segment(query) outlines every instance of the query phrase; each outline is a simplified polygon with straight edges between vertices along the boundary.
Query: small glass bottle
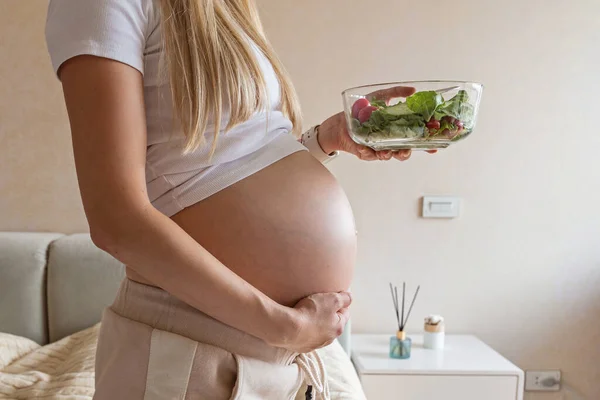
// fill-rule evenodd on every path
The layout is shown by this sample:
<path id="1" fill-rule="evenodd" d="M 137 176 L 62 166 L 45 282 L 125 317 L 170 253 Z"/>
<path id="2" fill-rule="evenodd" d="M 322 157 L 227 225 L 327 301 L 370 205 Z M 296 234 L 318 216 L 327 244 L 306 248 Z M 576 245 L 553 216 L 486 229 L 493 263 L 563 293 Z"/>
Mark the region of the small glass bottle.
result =
<path id="1" fill-rule="evenodd" d="M 409 359 L 411 354 L 411 350 L 412 344 L 411 338 L 407 337 L 404 331 L 398 331 L 395 336 L 390 337 L 390 345 L 389 354 L 390 358 L 401 359 Z"/>

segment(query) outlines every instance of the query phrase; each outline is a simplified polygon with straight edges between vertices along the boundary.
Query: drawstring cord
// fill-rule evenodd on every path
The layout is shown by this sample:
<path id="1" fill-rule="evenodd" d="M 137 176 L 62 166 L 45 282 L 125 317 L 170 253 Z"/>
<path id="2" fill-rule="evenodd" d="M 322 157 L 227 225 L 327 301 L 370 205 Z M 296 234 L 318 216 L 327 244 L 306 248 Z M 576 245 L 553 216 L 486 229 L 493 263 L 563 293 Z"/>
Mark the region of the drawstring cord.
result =
<path id="1" fill-rule="evenodd" d="M 306 395 L 306 399 L 311 399 L 312 388 L 316 393 L 315 400 L 331 400 L 326 370 L 323 361 L 316 351 L 300 354 L 296 357 L 295 361 L 303 372 L 306 381 L 309 386 Z"/>
<path id="2" fill-rule="evenodd" d="M 312 386 L 310 385 L 307 386 L 307 391 L 305 393 L 305 400 L 313 400 L 312 391 Z"/>

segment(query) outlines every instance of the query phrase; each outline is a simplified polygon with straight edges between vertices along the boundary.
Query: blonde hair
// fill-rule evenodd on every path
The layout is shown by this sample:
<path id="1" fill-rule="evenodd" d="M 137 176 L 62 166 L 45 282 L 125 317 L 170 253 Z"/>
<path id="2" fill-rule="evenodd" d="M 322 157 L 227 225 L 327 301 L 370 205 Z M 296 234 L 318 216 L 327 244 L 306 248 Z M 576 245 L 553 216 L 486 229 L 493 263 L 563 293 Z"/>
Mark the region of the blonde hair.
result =
<path id="1" fill-rule="evenodd" d="M 270 107 L 265 79 L 253 51 L 251 41 L 255 43 L 272 65 L 281 87 L 281 111 L 292 121 L 296 135 L 300 127 L 300 108 L 296 93 L 288 75 L 265 36 L 254 0 L 161 0 L 162 27 L 165 50 L 163 61 L 169 76 L 174 113 L 186 138 L 185 152 L 193 151 L 205 143 L 204 136 L 210 117 L 214 118 L 215 129 L 211 152 L 213 154 L 217 143 L 225 106 L 229 109 L 229 120 L 225 132 L 250 118 L 255 112 L 263 110 L 267 113 Z"/>

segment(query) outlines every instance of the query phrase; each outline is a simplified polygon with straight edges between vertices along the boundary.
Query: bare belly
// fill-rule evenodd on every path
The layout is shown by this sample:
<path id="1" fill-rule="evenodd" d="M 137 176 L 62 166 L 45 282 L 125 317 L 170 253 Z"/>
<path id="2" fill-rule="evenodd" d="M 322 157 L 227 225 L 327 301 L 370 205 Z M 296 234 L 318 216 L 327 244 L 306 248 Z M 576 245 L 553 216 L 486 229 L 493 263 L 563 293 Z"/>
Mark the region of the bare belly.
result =
<path id="1" fill-rule="evenodd" d="M 248 282 L 279 303 L 291 306 L 302 298 L 314 293 L 348 290 L 352 279 L 356 253 L 356 232 L 351 208 L 343 190 L 329 171 L 307 152 L 302 151 L 293 154 L 259 172 L 176 214 L 172 219 L 225 265 Z M 132 279 L 145 282 L 128 269 L 128 276 Z"/>

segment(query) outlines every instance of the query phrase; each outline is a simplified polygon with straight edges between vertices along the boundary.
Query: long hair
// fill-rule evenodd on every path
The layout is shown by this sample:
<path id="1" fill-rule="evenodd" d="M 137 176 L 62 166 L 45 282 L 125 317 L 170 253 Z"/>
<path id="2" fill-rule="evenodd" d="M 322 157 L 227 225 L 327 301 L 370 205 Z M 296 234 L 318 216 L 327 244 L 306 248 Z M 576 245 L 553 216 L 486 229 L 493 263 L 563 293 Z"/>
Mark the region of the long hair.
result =
<path id="1" fill-rule="evenodd" d="M 221 122 L 225 106 L 230 113 L 226 131 L 247 120 L 255 113 L 262 110 L 268 111 L 269 101 L 265 80 L 252 48 L 252 40 L 271 63 L 281 86 L 281 111 L 292 121 L 296 135 L 300 127 L 300 108 L 296 92 L 286 71 L 265 36 L 254 0 L 160 0 L 163 38 L 165 50 L 163 61 L 169 77 L 174 114 L 186 138 L 185 152 L 192 151 L 205 144 L 204 136 L 210 117 L 214 118 L 215 126 L 211 154 L 214 153 L 221 128 Z"/>

